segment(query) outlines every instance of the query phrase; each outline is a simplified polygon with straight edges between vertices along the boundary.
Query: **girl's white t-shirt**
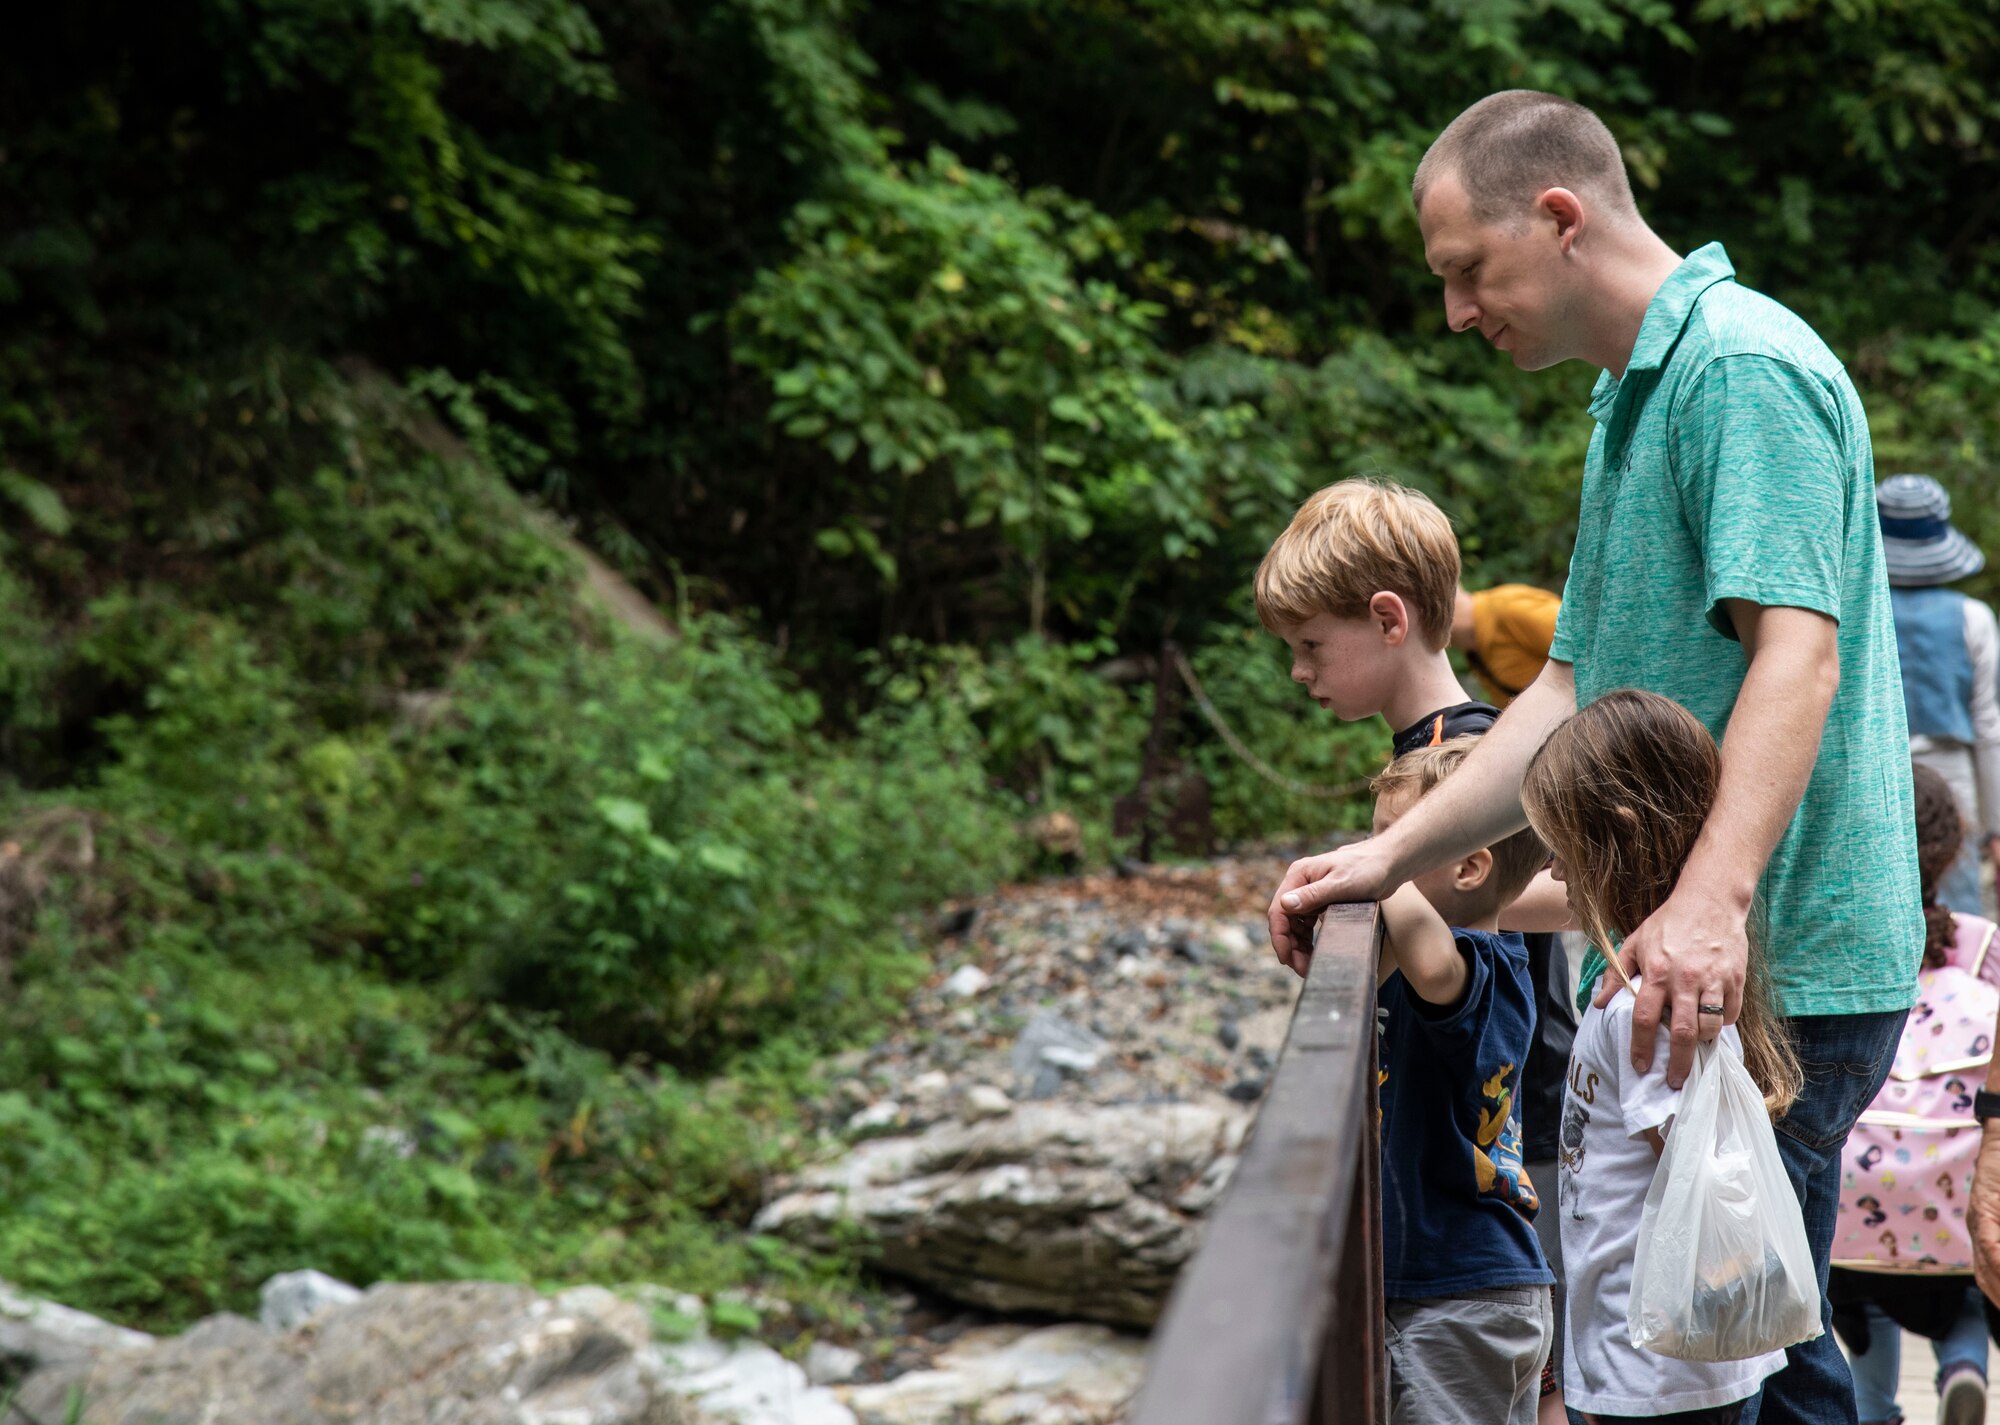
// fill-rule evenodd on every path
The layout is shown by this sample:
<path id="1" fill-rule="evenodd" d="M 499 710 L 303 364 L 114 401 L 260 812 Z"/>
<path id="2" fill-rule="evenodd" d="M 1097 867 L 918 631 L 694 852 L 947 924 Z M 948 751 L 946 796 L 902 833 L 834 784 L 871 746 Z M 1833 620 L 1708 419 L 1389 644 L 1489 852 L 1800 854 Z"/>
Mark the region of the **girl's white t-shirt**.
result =
<path id="1" fill-rule="evenodd" d="M 1710 1408 L 1745 1399 L 1787 1362 L 1783 1351 L 1731 1363 L 1686 1362 L 1635 1348 L 1630 1343 L 1627 1311 L 1643 1206 L 1659 1159 L 1644 1134 L 1651 1128 L 1667 1132 L 1681 1095 L 1666 1082 L 1670 1038 L 1662 1025 L 1650 1071 L 1641 1075 L 1631 1065 L 1633 994 L 1623 988 L 1606 1007 L 1588 1009 L 1577 1030 L 1564 1097 L 1559 1146 L 1558 1210 L 1567 1287 L 1563 1384 L 1566 1404 L 1581 1411 L 1628 1416 L 1652 1416 Z M 1741 1060 L 1740 1038 L 1730 1025 L 1719 1041 L 1724 1050 Z"/>

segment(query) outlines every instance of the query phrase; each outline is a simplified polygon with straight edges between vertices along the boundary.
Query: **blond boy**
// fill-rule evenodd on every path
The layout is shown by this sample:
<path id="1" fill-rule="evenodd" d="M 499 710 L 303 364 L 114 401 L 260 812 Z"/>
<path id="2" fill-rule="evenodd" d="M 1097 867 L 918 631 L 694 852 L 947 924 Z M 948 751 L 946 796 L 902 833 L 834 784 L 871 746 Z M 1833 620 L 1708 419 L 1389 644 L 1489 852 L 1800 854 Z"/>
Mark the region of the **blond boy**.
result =
<path id="1" fill-rule="evenodd" d="M 1460 571 L 1458 544 L 1447 517 L 1423 494 L 1394 484 L 1350 479 L 1322 489 L 1308 498 L 1266 554 L 1256 574 L 1255 595 L 1260 621 L 1284 640 L 1294 653 L 1291 675 L 1318 703 L 1346 721 L 1382 715 L 1392 728 L 1396 754 L 1490 726 L 1497 710 L 1466 698 L 1445 651 L 1452 629 Z"/>

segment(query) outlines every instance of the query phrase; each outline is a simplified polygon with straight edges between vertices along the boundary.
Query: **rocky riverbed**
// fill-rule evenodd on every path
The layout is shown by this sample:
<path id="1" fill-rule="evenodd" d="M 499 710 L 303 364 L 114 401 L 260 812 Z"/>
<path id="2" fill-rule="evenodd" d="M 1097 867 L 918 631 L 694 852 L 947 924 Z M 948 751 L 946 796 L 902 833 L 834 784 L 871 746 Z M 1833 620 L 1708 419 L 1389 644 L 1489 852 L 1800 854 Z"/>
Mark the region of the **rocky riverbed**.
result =
<path id="1" fill-rule="evenodd" d="M 1144 1337 L 1230 1174 L 1284 1039 L 1298 983 L 1272 961 L 1261 913 L 1285 859 L 1251 857 L 1014 887 L 946 911 L 937 929 L 934 975 L 874 1046 L 831 1060 L 811 1112 L 820 1145 L 815 1165 L 776 1188 L 757 1225 L 804 1243 L 859 1241 L 890 1286 L 843 1336 L 769 1311 L 764 1341 L 722 1331 L 713 1305 L 657 1285 L 583 1287 L 553 1295 L 495 1283 L 381 1284 L 362 1292 L 314 1273 L 291 1273 L 267 1285 L 260 1319 L 212 1316 L 175 1338 L 154 1339 L 0 1288 L 0 1378 L 17 1386 L 0 1425 L 49 1425 L 78 1402 L 85 1422 L 250 1425 L 800 1425 L 1100 1425 L 1121 1419 L 1143 1371 Z"/>
<path id="2" fill-rule="evenodd" d="M 1030 1311 L 1143 1329 L 1157 1317 L 1176 1273 L 1197 1244 L 1200 1219 L 1225 1186 L 1285 1036 L 1299 982 L 1274 965 L 1260 915 L 1285 861 L 1258 857 L 1012 888 L 951 915 L 933 981 L 880 1043 L 829 1064 L 830 1092 L 816 1108 L 833 1144 L 828 1161 L 792 1182 L 758 1217 L 760 1228 L 818 1246 L 864 1230 L 883 1270 L 989 1311 Z"/>
<path id="3" fill-rule="evenodd" d="M 1274 858 L 1232 859 L 1005 888 L 990 898 L 946 912 L 936 953 L 938 969 L 926 993 L 913 999 L 903 1022 L 874 1047 L 829 1062 L 835 1092 L 825 1107 L 852 1131 L 918 1127 L 951 1114 L 953 1089 L 998 1085 L 1017 1101 L 1061 1100 L 1105 1105 L 1255 1102 L 1282 1041 L 1299 982 L 1278 970 L 1268 950 L 1262 910 L 1287 861 Z"/>

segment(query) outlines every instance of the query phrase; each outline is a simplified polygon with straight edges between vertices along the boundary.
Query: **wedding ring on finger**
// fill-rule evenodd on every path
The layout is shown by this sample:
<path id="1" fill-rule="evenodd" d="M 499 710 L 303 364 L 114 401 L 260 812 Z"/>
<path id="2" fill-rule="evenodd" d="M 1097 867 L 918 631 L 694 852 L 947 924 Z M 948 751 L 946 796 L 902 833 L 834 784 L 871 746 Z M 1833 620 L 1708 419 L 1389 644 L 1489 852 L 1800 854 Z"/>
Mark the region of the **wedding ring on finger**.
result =
<path id="1" fill-rule="evenodd" d="M 1725 1007 L 1721 1004 L 1700 1004 L 1697 1011 L 1702 1015 L 1722 1016 L 1725 1012 Z"/>

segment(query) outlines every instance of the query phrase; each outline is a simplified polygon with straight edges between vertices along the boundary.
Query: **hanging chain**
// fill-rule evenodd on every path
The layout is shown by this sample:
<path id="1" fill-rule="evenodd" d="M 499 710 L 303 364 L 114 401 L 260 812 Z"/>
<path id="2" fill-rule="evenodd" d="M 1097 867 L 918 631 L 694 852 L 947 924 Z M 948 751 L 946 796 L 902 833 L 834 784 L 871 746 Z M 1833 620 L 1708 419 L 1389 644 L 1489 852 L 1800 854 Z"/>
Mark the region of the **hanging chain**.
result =
<path id="1" fill-rule="evenodd" d="M 1328 799 L 1352 796 L 1367 789 L 1373 778 L 1365 778 L 1333 786 L 1321 786 L 1301 782 L 1278 771 L 1252 751 L 1226 722 L 1203 688 L 1185 654 L 1176 647 L 1171 654 L 1182 679 L 1203 715 L 1233 753 L 1254 771 L 1270 782 L 1296 795 Z"/>

